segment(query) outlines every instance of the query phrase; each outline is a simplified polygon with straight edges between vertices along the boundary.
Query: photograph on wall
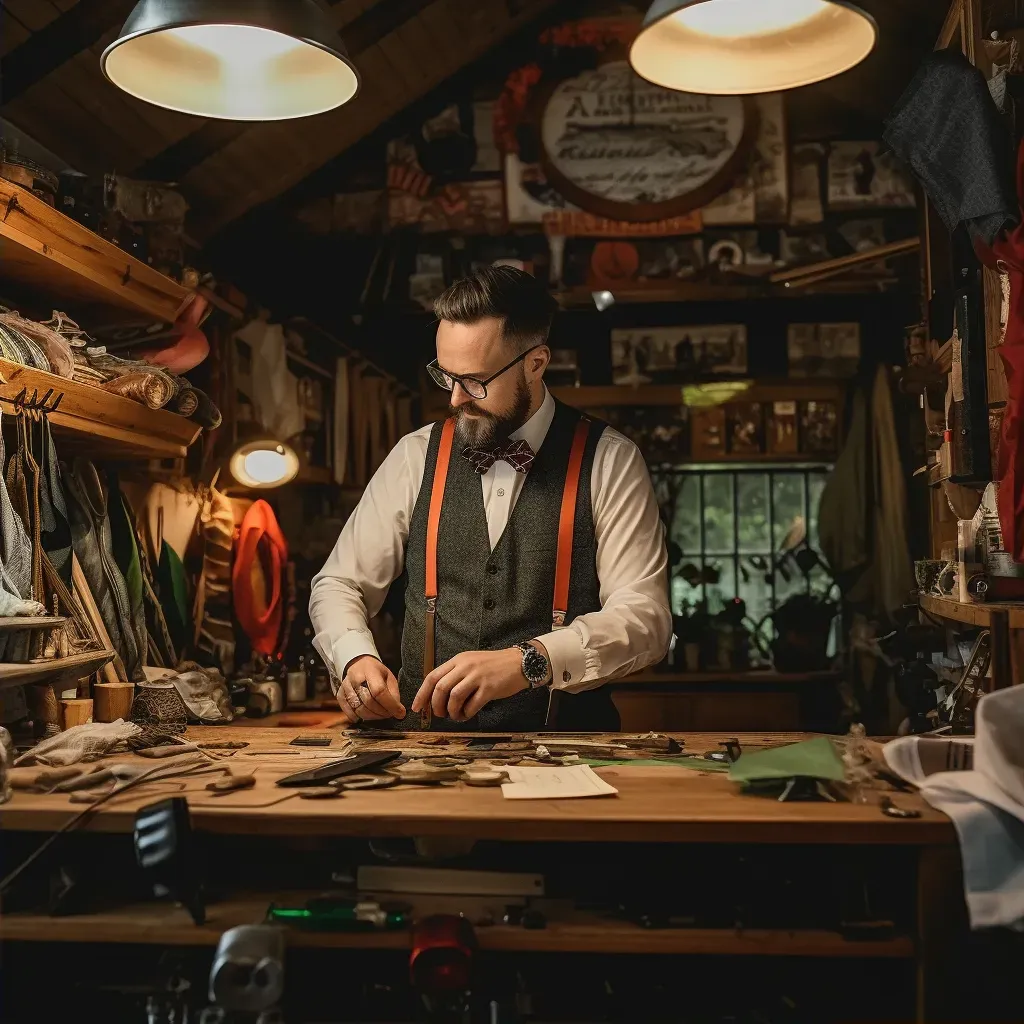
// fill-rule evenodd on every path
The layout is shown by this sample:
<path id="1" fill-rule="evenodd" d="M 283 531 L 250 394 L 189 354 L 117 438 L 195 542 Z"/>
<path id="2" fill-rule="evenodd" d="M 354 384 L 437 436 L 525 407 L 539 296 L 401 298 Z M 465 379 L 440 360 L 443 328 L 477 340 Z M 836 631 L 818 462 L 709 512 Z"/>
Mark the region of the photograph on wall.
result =
<path id="1" fill-rule="evenodd" d="M 770 93 L 752 97 L 758 112 L 758 126 L 751 152 L 743 168 L 728 189 L 704 206 L 702 213 L 704 224 L 711 225 L 748 224 L 758 222 L 784 222 L 788 213 L 789 199 L 788 166 L 785 119 L 782 94 Z"/>
<path id="2" fill-rule="evenodd" d="M 884 152 L 880 142 L 836 142 L 830 144 L 828 160 L 828 205 L 830 209 L 841 210 L 865 208 L 913 208 L 916 202 L 914 181 L 892 153 Z"/>
<path id="3" fill-rule="evenodd" d="M 579 209 L 570 203 L 548 182 L 540 165 L 535 163 L 525 163 L 515 154 L 506 154 L 504 158 L 504 177 L 506 210 L 509 224 L 540 224 L 545 214 L 561 210 L 574 212 Z"/>
<path id="4" fill-rule="evenodd" d="M 762 404 L 757 402 L 737 402 L 727 405 L 728 449 L 730 453 L 753 456 L 764 452 L 764 413 Z"/>
<path id="5" fill-rule="evenodd" d="M 787 356 L 790 375 L 796 377 L 811 377 L 844 378 L 853 376 L 857 370 L 861 356 L 860 324 L 855 322 L 841 323 L 796 323 L 788 325 L 787 336 Z"/>
<path id="6" fill-rule="evenodd" d="M 739 375 L 747 372 L 747 330 L 744 324 L 718 324 L 674 327 L 632 328 L 613 329 L 611 333 L 614 384 L 628 385 L 680 383 L 714 375 Z"/>
<path id="7" fill-rule="evenodd" d="M 794 226 L 822 223 L 824 217 L 821 177 L 824 159 L 824 146 L 819 143 L 805 143 L 793 147 L 791 157 L 791 181 L 789 223 Z"/>

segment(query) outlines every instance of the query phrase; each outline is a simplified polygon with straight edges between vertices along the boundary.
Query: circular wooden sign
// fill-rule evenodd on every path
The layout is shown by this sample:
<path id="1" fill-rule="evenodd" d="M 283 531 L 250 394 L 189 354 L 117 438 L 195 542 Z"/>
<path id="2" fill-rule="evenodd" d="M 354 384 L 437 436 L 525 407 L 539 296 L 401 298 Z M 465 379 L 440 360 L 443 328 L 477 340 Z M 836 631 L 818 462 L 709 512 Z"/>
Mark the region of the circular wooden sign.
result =
<path id="1" fill-rule="evenodd" d="M 626 61 L 613 61 L 552 84 L 538 98 L 535 120 L 539 137 L 542 167 L 550 183 L 580 208 L 611 219 L 646 221 L 678 216 L 703 205 L 730 186 L 753 139 L 756 126 L 756 107 L 740 96 L 705 96 L 664 89 L 637 76 Z"/>

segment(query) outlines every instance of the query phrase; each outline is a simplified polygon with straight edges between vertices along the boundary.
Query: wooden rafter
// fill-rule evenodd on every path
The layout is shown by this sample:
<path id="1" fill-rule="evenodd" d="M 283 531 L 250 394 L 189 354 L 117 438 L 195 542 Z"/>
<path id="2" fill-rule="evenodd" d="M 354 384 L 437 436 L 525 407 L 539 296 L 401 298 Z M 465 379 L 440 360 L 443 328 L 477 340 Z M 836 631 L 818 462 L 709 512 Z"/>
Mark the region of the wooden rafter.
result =
<path id="1" fill-rule="evenodd" d="M 208 237 L 250 209 L 277 197 L 431 90 L 552 7 L 557 0 L 518 0 L 514 2 L 481 4 L 478 0 L 436 0 L 423 6 L 413 18 L 360 54 L 361 92 L 354 101 L 338 109 L 301 122 L 277 122 L 253 126 L 180 178 L 195 215 L 189 229 L 200 238 Z"/>

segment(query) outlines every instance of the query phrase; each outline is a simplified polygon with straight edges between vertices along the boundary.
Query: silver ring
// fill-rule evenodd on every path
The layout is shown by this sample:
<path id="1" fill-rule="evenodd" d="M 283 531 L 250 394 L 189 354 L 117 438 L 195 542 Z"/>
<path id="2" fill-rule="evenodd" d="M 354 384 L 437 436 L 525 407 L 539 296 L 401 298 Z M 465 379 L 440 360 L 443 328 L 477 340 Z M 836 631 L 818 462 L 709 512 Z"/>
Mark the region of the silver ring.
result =
<path id="1" fill-rule="evenodd" d="M 354 711 L 358 712 L 362 705 L 362 702 L 354 691 L 352 696 L 346 698 L 349 705 Z"/>

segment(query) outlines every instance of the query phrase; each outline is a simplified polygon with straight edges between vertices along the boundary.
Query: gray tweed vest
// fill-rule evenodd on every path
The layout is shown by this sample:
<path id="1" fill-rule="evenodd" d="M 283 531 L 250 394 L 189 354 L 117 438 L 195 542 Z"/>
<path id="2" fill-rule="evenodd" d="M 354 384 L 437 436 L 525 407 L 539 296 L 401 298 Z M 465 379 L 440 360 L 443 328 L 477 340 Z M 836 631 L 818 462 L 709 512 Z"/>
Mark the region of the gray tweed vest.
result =
<path id="1" fill-rule="evenodd" d="M 528 473 L 505 530 L 492 552 L 490 546 L 480 478 L 455 447 L 450 461 L 438 535 L 438 593 L 435 628 L 437 665 L 465 651 L 502 649 L 550 632 L 559 515 L 573 433 L 581 414 L 558 402 L 551 427 Z M 425 616 L 425 559 L 427 518 L 441 430 L 440 422 L 431 432 L 422 484 L 412 517 L 405 558 L 406 608 L 399 679 L 403 703 L 409 707 L 422 681 Z M 604 425 L 596 422 L 591 427 L 583 459 L 576 510 L 567 624 L 575 617 L 601 608 L 596 564 L 596 544 L 591 497 L 591 477 L 595 448 Z M 540 687 L 487 705 L 474 719 L 464 723 L 433 717 L 433 729 L 492 732 L 537 730 L 544 726 L 549 701 L 549 689 Z M 614 729 L 618 726 L 610 696 L 604 688 L 577 695 L 558 694 L 558 729 Z"/>

